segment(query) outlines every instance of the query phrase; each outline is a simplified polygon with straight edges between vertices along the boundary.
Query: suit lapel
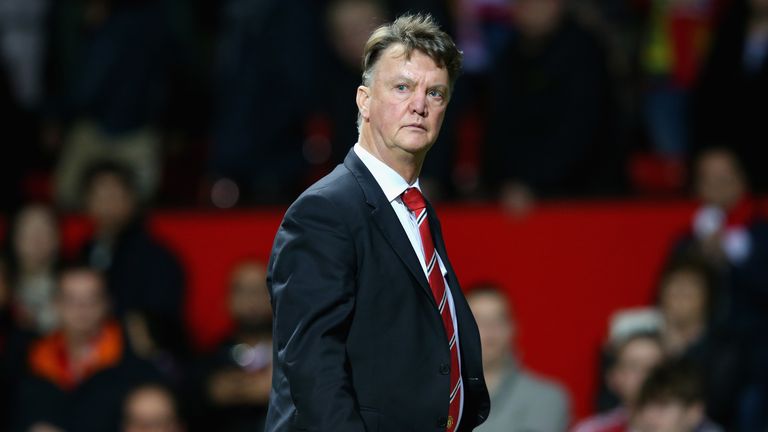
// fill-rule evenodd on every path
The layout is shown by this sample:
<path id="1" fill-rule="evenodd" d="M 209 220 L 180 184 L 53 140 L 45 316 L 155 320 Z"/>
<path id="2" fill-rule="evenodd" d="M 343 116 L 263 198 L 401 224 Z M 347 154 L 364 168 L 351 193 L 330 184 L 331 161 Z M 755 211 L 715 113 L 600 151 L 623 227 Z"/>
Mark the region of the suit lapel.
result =
<path id="1" fill-rule="evenodd" d="M 415 278 L 431 302 L 436 306 L 434 298 L 420 263 L 406 234 L 390 203 L 374 178 L 353 150 L 350 150 L 344 162 L 345 166 L 351 171 L 358 181 L 365 195 L 367 204 L 372 207 L 371 215 L 374 222 L 383 234 L 388 243 Z"/>

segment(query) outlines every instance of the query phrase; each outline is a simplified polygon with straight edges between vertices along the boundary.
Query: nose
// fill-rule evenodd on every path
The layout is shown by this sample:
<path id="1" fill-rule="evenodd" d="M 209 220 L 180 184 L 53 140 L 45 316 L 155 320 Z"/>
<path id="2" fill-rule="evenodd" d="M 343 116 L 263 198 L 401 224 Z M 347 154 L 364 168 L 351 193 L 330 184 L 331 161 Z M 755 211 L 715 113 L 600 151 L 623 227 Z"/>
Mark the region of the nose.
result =
<path id="1" fill-rule="evenodd" d="M 427 110 L 426 95 L 421 92 L 415 92 L 411 99 L 410 107 L 412 112 L 424 118 L 427 114 Z"/>

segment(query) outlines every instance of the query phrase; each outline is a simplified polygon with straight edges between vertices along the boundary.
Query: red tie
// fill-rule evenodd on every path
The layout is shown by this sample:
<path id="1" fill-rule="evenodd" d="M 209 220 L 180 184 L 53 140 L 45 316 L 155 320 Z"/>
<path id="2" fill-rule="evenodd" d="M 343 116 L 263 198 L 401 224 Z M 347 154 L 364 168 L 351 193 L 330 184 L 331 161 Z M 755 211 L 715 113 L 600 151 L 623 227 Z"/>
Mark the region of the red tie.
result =
<path id="1" fill-rule="evenodd" d="M 457 343 L 457 335 L 455 331 L 451 309 L 448 304 L 445 282 L 438 261 L 437 251 L 434 246 L 427 215 L 426 203 L 422 194 L 417 188 L 408 188 L 402 195 L 402 201 L 415 216 L 421 237 L 425 261 L 427 265 L 427 277 L 443 323 L 448 340 L 451 360 L 450 371 L 450 400 L 446 430 L 450 432 L 455 431 L 459 419 L 461 395 L 463 390 L 463 385 L 459 365 L 459 357 Z"/>

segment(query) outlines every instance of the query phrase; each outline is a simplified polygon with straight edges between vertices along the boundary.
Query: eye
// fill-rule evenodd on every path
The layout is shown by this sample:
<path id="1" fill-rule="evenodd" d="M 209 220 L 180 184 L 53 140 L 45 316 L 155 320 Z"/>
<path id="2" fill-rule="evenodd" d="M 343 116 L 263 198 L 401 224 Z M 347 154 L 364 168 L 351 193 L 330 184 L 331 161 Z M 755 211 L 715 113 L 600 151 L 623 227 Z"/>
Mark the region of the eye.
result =
<path id="1" fill-rule="evenodd" d="M 407 90 L 408 89 L 408 85 L 404 84 L 397 84 L 395 87 L 396 90 L 402 92 Z"/>
<path id="2" fill-rule="evenodd" d="M 444 96 L 443 92 L 439 90 L 433 89 L 428 92 L 428 94 L 429 96 L 435 98 L 442 99 Z"/>

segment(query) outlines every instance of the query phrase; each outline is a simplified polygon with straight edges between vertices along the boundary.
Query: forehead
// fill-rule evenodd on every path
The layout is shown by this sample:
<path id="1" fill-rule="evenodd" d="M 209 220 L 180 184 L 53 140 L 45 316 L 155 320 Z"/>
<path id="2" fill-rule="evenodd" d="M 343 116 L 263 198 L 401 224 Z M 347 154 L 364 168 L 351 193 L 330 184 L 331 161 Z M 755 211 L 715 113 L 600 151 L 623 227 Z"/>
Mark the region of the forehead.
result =
<path id="1" fill-rule="evenodd" d="M 395 44 L 385 49 L 381 54 L 374 68 L 376 72 L 374 75 L 380 74 L 384 78 L 391 78 L 402 75 L 408 79 L 429 81 L 431 85 L 448 85 L 448 74 L 447 69 L 438 65 L 432 58 L 422 51 L 415 49 L 408 54 L 402 44 Z"/>
<path id="2" fill-rule="evenodd" d="M 103 294 L 101 283 L 101 279 L 96 275 L 92 273 L 84 271 L 75 271 L 62 276 L 60 282 L 60 292 L 62 295 L 73 296 L 86 296 L 99 295 Z"/>

